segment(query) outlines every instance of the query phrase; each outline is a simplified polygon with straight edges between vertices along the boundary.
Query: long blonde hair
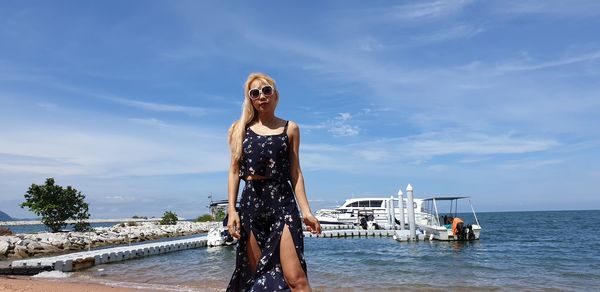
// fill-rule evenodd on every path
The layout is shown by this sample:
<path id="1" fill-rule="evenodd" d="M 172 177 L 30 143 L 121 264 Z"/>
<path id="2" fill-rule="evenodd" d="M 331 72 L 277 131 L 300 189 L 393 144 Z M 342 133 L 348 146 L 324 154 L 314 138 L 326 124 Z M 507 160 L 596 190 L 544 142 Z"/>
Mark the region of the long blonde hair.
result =
<path id="1" fill-rule="evenodd" d="M 244 87 L 244 101 L 242 107 L 242 111 L 240 119 L 235 122 L 234 123 L 229 130 L 228 140 L 232 158 L 237 161 L 241 160 L 242 152 L 242 144 L 244 139 L 246 126 L 253 121 L 257 116 L 257 110 L 253 107 L 252 102 L 249 96 L 250 85 L 254 80 L 259 79 L 269 83 L 273 88 L 277 98 L 278 98 L 278 91 L 274 79 L 263 73 L 250 73 L 246 81 Z"/>

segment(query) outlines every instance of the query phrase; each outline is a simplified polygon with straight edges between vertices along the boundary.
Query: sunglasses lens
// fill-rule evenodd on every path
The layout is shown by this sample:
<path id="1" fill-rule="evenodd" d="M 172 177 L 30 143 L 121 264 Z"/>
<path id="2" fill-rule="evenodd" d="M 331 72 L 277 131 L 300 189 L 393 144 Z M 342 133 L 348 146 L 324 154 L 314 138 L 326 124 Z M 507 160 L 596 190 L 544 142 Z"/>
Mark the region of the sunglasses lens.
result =
<path id="1" fill-rule="evenodd" d="M 272 94 L 273 92 L 273 88 L 270 86 L 266 86 L 262 88 L 262 91 L 264 95 L 268 96 Z"/>
<path id="2" fill-rule="evenodd" d="M 251 89 L 249 92 L 249 94 L 250 98 L 255 99 L 259 97 L 260 93 L 259 89 Z"/>

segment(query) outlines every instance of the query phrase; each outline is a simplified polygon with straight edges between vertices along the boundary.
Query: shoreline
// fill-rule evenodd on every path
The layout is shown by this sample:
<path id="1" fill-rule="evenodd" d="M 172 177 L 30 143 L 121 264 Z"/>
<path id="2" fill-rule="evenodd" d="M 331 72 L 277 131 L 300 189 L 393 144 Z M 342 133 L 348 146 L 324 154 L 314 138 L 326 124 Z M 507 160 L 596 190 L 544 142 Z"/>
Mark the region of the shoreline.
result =
<path id="1" fill-rule="evenodd" d="M 115 285 L 75 280 L 67 278 L 35 278 L 27 276 L 0 276 L 0 291 L 23 292 L 35 291 L 62 292 L 96 291 L 103 292 L 107 291 L 122 292 L 156 291 L 158 290 L 139 289 L 124 287 Z"/>
<path id="2" fill-rule="evenodd" d="M 12 276 L 0 275 L 0 292 L 8 291 L 11 292 L 27 292 L 34 291 L 57 292 L 69 292 L 92 291 L 105 292 L 109 291 L 114 292 L 128 292 L 151 291 L 225 291 L 227 283 L 207 283 L 201 287 L 193 287 L 174 285 L 148 284 L 144 283 L 114 281 L 110 280 L 102 280 L 98 278 L 91 278 L 79 276 L 52 277 Z"/>

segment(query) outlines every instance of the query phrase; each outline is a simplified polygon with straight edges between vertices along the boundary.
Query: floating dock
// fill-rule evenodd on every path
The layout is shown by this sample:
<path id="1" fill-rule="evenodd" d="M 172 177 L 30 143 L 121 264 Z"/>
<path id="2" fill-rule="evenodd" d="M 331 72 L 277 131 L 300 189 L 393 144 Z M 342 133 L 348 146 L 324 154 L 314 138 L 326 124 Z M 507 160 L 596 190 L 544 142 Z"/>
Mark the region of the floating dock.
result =
<path id="1" fill-rule="evenodd" d="M 347 225 L 321 225 L 322 230 L 321 234 L 315 234 L 311 233 L 304 229 L 304 233 L 305 237 L 331 238 L 348 237 L 389 237 L 394 236 L 394 230 L 370 230 L 356 229 L 356 226 L 352 225 Z"/>
<path id="2" fill-rule="evenodd" d="M 127 260 L 131 259 L 183 250 L 198 248 L 207 246 L 207 236 L 203 235 L 184 239 L 115 247 L 95 250 L 71 253 L 57 256 L 13 261 L 11 265 L 7 268 L 0 268 L 0 274 L 11 274 L 32 275 L 44 271 L 49 271 L 53 270 L 65 272 L 70 272 L 88 268 L 96 265 Z M 331 238 L 350 237 L 366 238 L 369 237 L 393 237 L 397 240 L 402 241 L 408 240 L 408 230 L 366 230 L 356 229 L 351 225 L 332 225 L 328 226 L 322 226 L 322 234 L 313 234 L 304 230 L 305 237 Z"/>
<path id="3" fill-rule="evenodd" d="M 304 234 L 307 237 L 321 237 L 325 238 L 342 237 L 389 237 L 394 236 L 394 230 L 370 230 L 348 229 L 341 229 L 337 230 L 324 230 L 319 234 L 313 234 L 309 232 L 305 231 Z"/>
<path id="4" fill-rule="evenodd" d="M 95 265 L 126 260 L 177 251 L 202 247 L 206 246 L 207 239 L 205 235 L 202 236 L 170 241 L 157 242 L 127 246 L 122 246 L 82 252 L 78 252 L 57 256 L 33 259 L 29 259 L 13 261 L 10 268 L 17 274 L 27 274 L 50 270 L 55 270 L 65 272 L 69 272 L 87 268 Z M 31 273 L 26 272 L 31 270 Z"/>

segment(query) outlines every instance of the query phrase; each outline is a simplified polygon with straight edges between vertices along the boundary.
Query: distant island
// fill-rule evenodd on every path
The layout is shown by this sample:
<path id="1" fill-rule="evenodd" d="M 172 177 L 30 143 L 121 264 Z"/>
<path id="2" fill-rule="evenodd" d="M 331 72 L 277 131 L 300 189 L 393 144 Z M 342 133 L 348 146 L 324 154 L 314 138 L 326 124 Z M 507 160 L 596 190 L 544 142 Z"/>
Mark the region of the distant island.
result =
<path id="1" fill-rule="evenodd" d="M 1 211 L 0 212 L 0 221 L 10 221 L 14 219 L 7 214 Z"/>

